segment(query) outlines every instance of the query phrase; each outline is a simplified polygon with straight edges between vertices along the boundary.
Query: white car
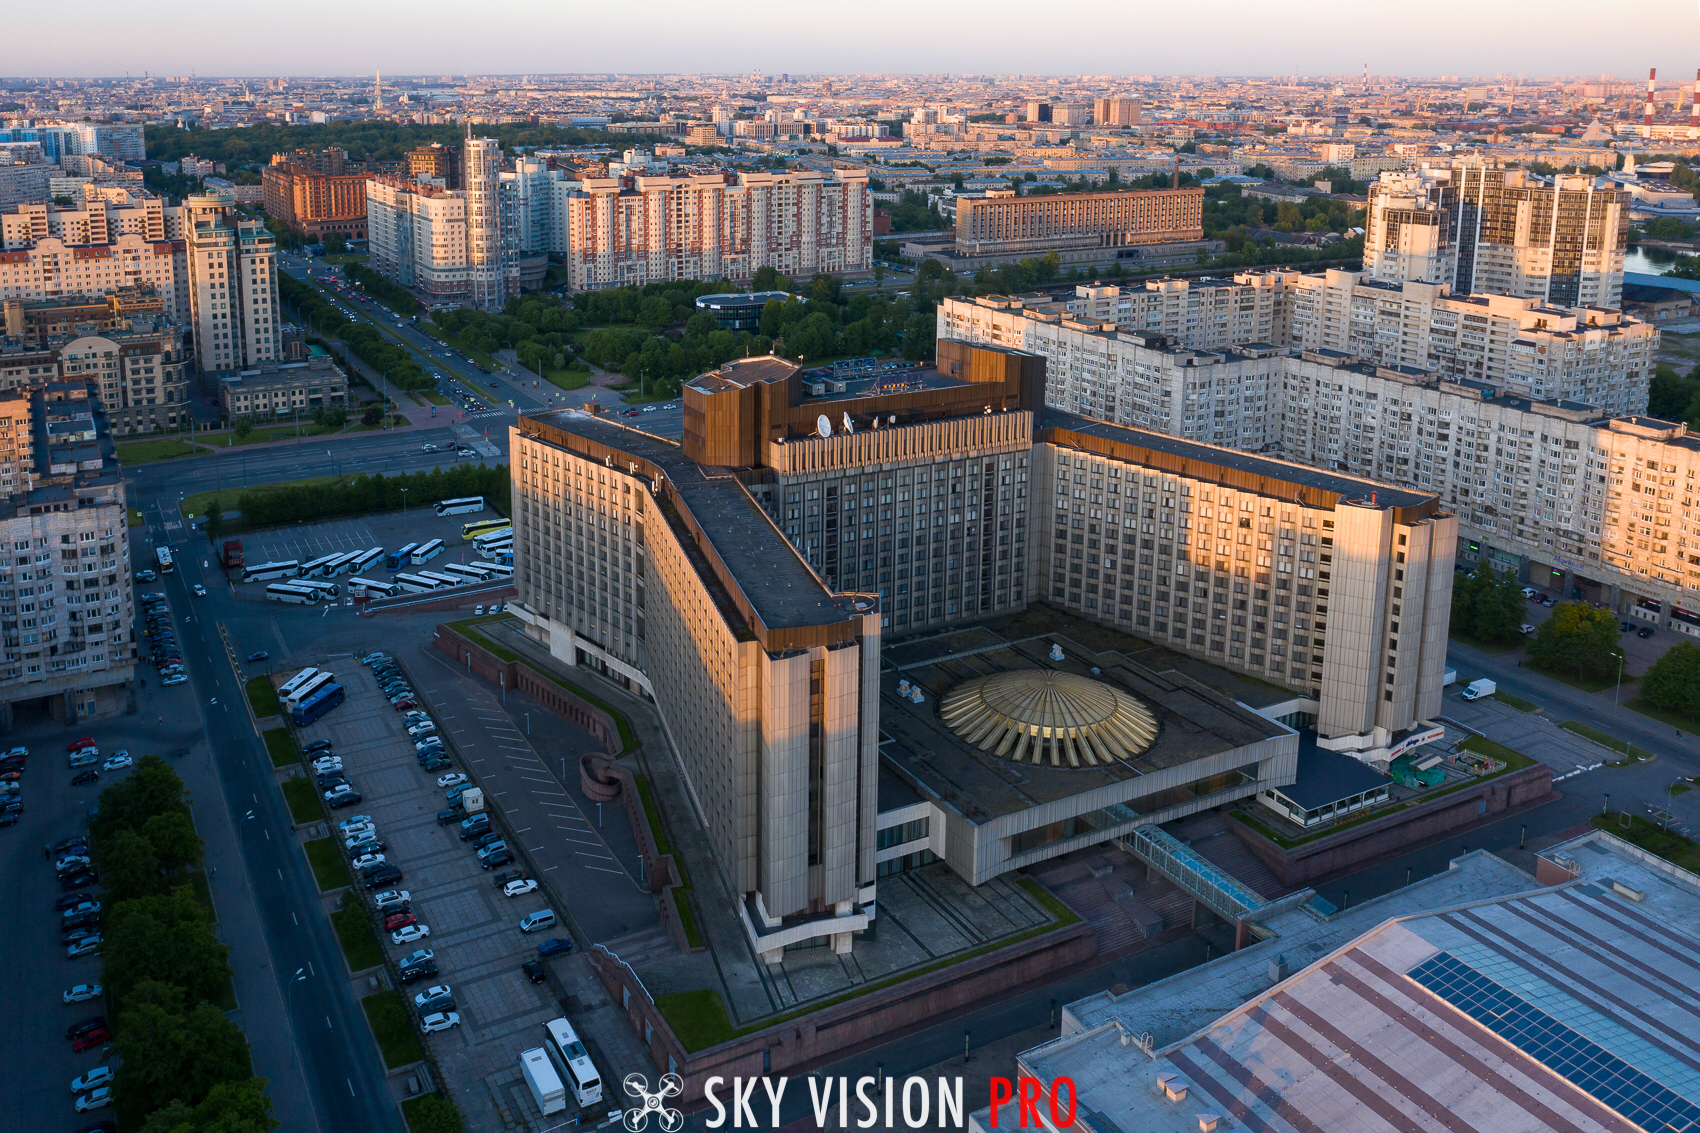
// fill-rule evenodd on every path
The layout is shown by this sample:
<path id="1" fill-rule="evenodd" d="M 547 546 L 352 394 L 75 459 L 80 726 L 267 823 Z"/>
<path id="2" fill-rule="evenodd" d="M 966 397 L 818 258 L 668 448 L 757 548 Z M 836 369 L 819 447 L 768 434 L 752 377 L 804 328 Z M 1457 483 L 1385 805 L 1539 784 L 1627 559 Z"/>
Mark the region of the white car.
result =
<path id="1" fill-rule="evenodd" d="M 365 869 L 369 866 L 385 864 L 388 860 L 383 853 L 367 853 L 353 860 L 352 867 L 357 870 Z"/>
<path id="2" fill-rule="evenodd" d="M 192 592 L 197 596 L 207 596 L 207 589 L 202 585 L 197 583 L 192 586 Z"/>
<path id="3" fill-rule="evenodd" d="M 464 773 L 452 772 L 439 777 L 436 782 L 437 787 L 444 788 L 456 786 L 468 782 L 468 777 Z"/>
<path id="4" fill-rule="evenodd" d="M 510 898 L 534 892 L 538 887 L 537 881 L 530 879 L 518 879 L 505 884 L 503 888 L 503 895 Z"/>
<path id="5" fill-rule="evenodd" d="M 430 930 L 428 926 L 421 924 L 412 924 L 396 930 L 391 933 L 392 943 L 399 945 L 424 939 L 430 935 Z"/>
<path id="6" fill-rule="evenodd" d="M 411 896 L 410 892 L 405 890 L 388 890 L 373 896 L 374 904 L 381 912 L 410 902 Z"/>
<path id="7" fill-rule="evenodd" d="M 427 1033 L 445 1031 L 459 1025 L 460 1019 L 458 1012 L 439 1012 L 426 1016 L 422 1021 L 422 1030 Z"/>
<path id="8" fill-rule="evenodd" d="M 356 815 L 339 822 L 338 826 L 345 834 L 351 832 L 353 827 L 362 826 L 372 826 L 372 815 Z"/>
<path id="9" fill-rule="evenodd" d="M 1527 635 L 1535 633 L 1537 628 L 1534 624 L 1524 623 L 1519 628 L 1519 632 L 1524 635 Z"/>
<path id="10" fill-rule="evenodd" d="M 110 1087 L 100 1087 L 86 1094 L 79 1096 L 75 1103 L 76 1112 L 85 1113 L 104 1108 L 112 1104 L 112 1091 Z"/>
<path id="11" fill-rule="evenodd" d="M 74 1004 L 98 998 L 103 995 L 103 987 L 99 984 L 84 983 L 73 986 L 64 992 L 62 997 L 64 1004 Z"/>
<path id="12" fill-rule="evenodd" d="M 180 673 L 164 678 L 160 683 L 165 686 L 174 686 L 186 682 L 188 678 L 186 675 Z"/>
<path id="13" fill-rule="evenodd" d="M 133 761 L 128 754 L 120 753 L 107 759 L 102 766 L 102 771 L 112 771 L 127 768 L 133 766 Z"/>
<path id="14" fill-rule="evenodd" d="M 435 985 L 417 994 L 414 998 L 416 1007 L 422 1007 L 431 1000 L 444 996 L 452 995 L 452 988 L 448 985 Z"/>
<path id="15" fill-rule="evenodd" d="M 327 756 L 314 760 L 311 766 L 315 773 L 343 770 L 343 765 L 339 756 Z"/>
<path id="16" fill-rule="evenodd" d="M 110 1085 L 115 1076 L 114 1072 L 109 1066 L 100 1066 L 89 1071 L 71 1083 L 71 1093 L 81 1093 Z"/>
<path id="17" fill-rule="evenodd" d="M 352 850 L 359 845 L 377 840 L 376 829 L 369 829 L 350 832 L 345 838 L 345 850 Z"/>
<path id="18" fill-rule="evenodd" d="M 343 824 L 339 827 L 345 838 L 347 843 L 352 843 L 370 835 L 375 835 L 376 829 L 375 824 L 368 820 L 349 824 Z"/>

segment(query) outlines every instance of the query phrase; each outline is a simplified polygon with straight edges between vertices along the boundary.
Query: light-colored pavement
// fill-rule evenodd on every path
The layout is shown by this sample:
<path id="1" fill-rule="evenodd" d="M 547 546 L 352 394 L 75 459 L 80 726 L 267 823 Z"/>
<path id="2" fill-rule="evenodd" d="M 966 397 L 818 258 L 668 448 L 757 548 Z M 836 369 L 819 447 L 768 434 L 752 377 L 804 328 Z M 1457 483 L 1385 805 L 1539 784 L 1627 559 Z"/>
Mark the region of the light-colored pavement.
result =
<path id="1" fill-rule="evenodd" d="M 1605 762 L 1620 756 L 1583 737 L 1560 727 L 1543 712 L 1525 712 L 1489 696 L 1471 701 L 1463 699 L 1457 687 L 1446 691 L 1442 717 L 1483 734 L 1488 738 L 1547 764 L 1556 780 L 1599 768 Z"/>

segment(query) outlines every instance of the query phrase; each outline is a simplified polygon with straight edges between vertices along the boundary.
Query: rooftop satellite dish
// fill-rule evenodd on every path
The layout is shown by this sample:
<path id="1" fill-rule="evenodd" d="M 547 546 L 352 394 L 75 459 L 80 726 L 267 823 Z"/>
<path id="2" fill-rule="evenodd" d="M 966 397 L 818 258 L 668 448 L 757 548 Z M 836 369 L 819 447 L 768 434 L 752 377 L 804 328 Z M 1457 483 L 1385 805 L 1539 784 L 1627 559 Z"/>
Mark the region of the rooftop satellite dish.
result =
<path id="1" fill-rule="evenodd" d="M 850 415 L 846 411 L 843 415 L 843 427 L 847 433 L 854 433 L 854 427 Z"/>
<path id="2" fill-rule="evenodd" d="M 824 414 L 817 416 L 817 429 L 818 435 L 824 438 L 832 436 L 832 424 L 829 417 Z"/>

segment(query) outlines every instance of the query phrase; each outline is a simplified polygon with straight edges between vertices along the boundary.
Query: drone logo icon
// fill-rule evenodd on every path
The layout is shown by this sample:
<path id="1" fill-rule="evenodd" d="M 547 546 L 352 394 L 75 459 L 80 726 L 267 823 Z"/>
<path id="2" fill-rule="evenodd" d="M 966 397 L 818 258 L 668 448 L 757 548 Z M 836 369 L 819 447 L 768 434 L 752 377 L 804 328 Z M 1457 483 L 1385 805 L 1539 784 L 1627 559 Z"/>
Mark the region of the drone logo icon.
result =
<path id="1" fill-rule="evenodd" d="M 672 1073 L 662 1075 L 657 1092 L 650 1092 L 647 1077 L 640 1073 L 630 1073 L 623 1080 L 623 1091 L 637 1102 L 636 1107 L 625 1110 L 622 1116 L 623 1125 L 631 1133 L 643 1133 L 647 1126 L 649 1115 L 654 1114 L 663 1133 L 676 1133 L 683 1125 L 682 1111 L 663 1105 L 664 1100 L 682 1094 L 684 1082 L 679 1075 Z"/>

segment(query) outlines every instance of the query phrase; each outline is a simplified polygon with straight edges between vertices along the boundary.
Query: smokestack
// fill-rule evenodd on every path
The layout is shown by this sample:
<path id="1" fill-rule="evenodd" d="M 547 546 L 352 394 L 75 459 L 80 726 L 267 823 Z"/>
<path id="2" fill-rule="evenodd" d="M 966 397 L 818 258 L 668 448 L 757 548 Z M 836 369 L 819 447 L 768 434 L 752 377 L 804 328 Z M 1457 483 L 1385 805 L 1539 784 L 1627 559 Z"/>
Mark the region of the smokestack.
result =
<path id="1" fill-rule="evenodd" d="M 1656 68 L 1650 68 L 1644 111 L 1644 132 L 1646 137 L 1650 138 L 1654 112 L 1654 104 Z"/>
<path id="2" fill-rule="evenodd" d="M 1367 94 L 1368 88 L 1367 62 L 1363 66 L 1363 91 Z"/>
<path id="3" fill-rule="evenodd" d="M 1179 155 L 1177 150 L 1173 157 L 1173 163 L 1172 186 L 1175 190 L 1179 188 Z"/>

